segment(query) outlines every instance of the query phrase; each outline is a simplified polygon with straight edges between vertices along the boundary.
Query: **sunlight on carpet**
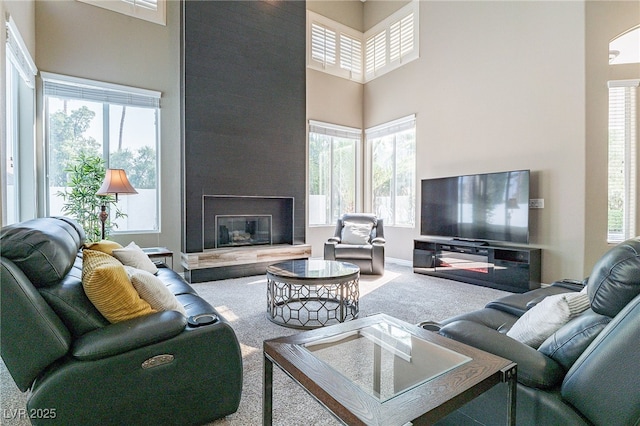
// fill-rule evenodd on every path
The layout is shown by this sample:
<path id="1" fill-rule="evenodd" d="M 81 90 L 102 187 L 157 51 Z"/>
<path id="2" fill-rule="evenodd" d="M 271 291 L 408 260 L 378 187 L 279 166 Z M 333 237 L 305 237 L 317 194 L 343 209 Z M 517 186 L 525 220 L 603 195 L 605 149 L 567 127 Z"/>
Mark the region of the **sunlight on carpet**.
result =
<path id="1" fill-rule="evenodd" d="M 399 272 L 385 271 L 382 276 L 360 276 L 360 297 L 370 293 L 378 289 L 384 285 L 401 276 Z"/>

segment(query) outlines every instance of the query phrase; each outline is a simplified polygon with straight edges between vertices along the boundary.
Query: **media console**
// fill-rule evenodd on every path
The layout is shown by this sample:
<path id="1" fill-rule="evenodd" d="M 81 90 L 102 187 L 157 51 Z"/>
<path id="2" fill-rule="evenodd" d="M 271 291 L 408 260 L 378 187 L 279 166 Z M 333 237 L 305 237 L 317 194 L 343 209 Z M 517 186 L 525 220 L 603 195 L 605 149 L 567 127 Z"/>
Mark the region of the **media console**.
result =
<path id="1" fill-rule="evenodd" d="M 421 237 L 414 240 L 413 263 L 413 272 L 451 279 L 513 292 L 521 293 L 540 287 L 541 275 L 541 249 L 518 246 L 496 245 L 484 245 L 480 243 L 433 237 Z"/>

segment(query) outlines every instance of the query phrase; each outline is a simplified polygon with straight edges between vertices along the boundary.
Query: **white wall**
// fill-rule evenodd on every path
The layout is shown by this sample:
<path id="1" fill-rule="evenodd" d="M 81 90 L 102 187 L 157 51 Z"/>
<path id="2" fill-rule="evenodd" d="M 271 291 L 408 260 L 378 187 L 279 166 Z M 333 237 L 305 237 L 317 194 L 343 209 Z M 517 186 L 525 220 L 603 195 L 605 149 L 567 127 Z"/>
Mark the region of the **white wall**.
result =
<path id="1" fill-rule="evenodd" d="M 583 2 L 472 2 L 422 1 L 420 5 L 420 58 L 363 86 L 363 127 L 367 128 L 413 113 L 417 113 L 417 180 L 433 177 L 514 169 L 532 169 L 531 198 L 545 198 L 545 209 L 531 211 L 531 245 L 543 248 L 543 282 L 565 277 L 582 277 L 584 266 L 583 252 L 585 233 L 585 15 Z M 413 240 L 420 230 L 386 226 L 387 257 L 411 261 Z M 396 6 L 377 2 L 365 3 L 366 16 L 365 25 L 373 25 L 380 15 L 374 8 L 388 9 Z M 308 111 L 310 119 L 326 111 L 316 99 Z M 319 83 L 314 73 L 308 72 L 308 83 L 319 94 L 330 87 L 314 87 Z M 321 244 L 331 232 L 330 228 L 323 237 L 312 240 L 314 255 L 321 252 Z"/>

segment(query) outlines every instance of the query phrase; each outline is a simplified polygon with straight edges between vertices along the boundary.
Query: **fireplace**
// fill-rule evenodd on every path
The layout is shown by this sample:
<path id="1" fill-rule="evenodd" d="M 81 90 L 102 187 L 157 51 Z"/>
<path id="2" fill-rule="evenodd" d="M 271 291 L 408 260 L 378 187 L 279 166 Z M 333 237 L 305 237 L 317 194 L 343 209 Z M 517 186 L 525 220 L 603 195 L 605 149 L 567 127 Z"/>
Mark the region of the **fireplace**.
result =
<path id="1" fill-rule="evenodd" d="M 242 196 L 204 195 L 203 200 L 203 246 L 205 250 L 210 249 L 263 245 L 293 245 L 293 227 L 294 201 L 293 197 L 261 196 Z"/>
<path id="2" fill-rule="evenodd" d="M 243 215 L 239 216 L 229 215 L 215 215 L 216 243 L 216 248 L 246 246 L 270 244 L 272 243 L 271 233 L 272 229 L 272 215 Z"/>

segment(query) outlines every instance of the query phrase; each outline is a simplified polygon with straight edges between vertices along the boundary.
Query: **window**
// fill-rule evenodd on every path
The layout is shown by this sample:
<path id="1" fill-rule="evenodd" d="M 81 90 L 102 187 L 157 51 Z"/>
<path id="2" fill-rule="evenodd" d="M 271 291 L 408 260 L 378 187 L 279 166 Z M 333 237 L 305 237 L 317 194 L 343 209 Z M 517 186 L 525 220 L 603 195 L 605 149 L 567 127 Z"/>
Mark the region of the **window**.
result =
<path id="1" fill-rule="evenodd" d="M 312 25 L 311 50 L 312 60 L 319 62 L 324 67 L 335 65 L 336 53 L 336 32 L 319 24 L 314 22 Z"/>
<path id="2" fill-rule="evenodd" d="M 307 18 L 307 67 L 359 82 L 369 81 L 417 58 L 419 54 L 418 21 L 419 1 L 413 1 L 375 26 L 364 34 L 346 26 L 310 11 Z"/>
<path id="3" fill-rule="evenodd" d="M 366 32 L 364 36 L 366 43 L 365 59 L 366 63 L 365 70 L 365 80 L 368 81 L 395 69 L 419 57 L 419 29 L 418 25 L 419 19 L 419 2 L 415 1 L 409 4 L 387 18 Z"/>
<path id="4" fill-rule="evenodd" d="M 310 121 L 309 130 L 309 225 L 330 225 L 335 223 L 341 214 L 356 211 L 358 198 L 359 154 L 362 130 L 325 123 Z"/>
<path id="5" fill-rule="evenodd" d="M 109 218 L 116 226 L 113 232 L 148 232 L 159 231 L 159 154 L 159 110 L 160 92 L 145 90 L 41 72 L 44 84 L 45 125 L 48 159 L 48 213 L 53 216 L 62 214 L 63 198 L 57 195 L 67 184 L 66 170 L 79 152 L 102 157 L 108 168 L 121 168 L 125 170 L 130 181 L 139 194 L 119 197 L 118 207 L 127 216 L 116 220 L 113 214 Z"/>
<path id="6" fill-rule="evenodd" d="M 389 225 L 413 227 L 415 223 L 415 175 L 416 144 L 415 121 L 415 114 L 373 128 L 367 129 L 365 135 L 371 158 L 372 208 L 376 215 L 384 219 L 385 225 Z"/>
<path id="7" fill-rule="evenodd" d="M 608 154 L 608 242 L 615 243 L 623 241 L 636 235 L 635 227 L 637 210 L 636 192 L 637 172 L 637 110 L 637 93 L 640 80 L 609 81 L 609 131 Z"/>
<path id="8" fill-rule="evenodd" d="M 636 26 L 612 40 L 609 45 L 609 62 L 611 65 L 635 63 L 640 63 L 640 26 Z"/>
<path id="9" fill-rule="evenodd" d="M 7 34 L 6 47 L 6 120 L 5 124 L 6 136 L 2 145 L 4 163 L 2 169 L 3 177 L 2 203 L 3 207 L 2 222 L 5 225 L 36 217 L 35 152 L 35 77 L 37 69 L 12 18 L 10 16 L 6 23 Z"/>
<path id="10" fill-rule="evenodd" d="M 156 23 L 162 25 L 166 25 L 166 0 L 112 0 L 108 1 L 102 0 L 78 0 L 78 1 L 130 16 Z"/>
<path id="11" fill-rule="evenodd" d="M 362 81 L 362 34 L 357 31 L 322 16 L 309 11 L 308 15 L 309 29 L 308 40 L 309 44 L 307 66 L 311 68 L 356 81 Z"/>
<path id="12" fill-rule="evenodd" d="M 366 76 L 374 76 L 377 71 L 386 65 L 386 36 L 387 32 L 384 30 L 377 34 L 373 35 L 366 39 Z"/>

